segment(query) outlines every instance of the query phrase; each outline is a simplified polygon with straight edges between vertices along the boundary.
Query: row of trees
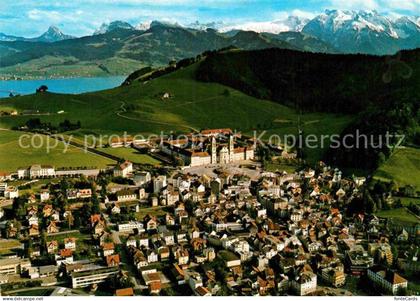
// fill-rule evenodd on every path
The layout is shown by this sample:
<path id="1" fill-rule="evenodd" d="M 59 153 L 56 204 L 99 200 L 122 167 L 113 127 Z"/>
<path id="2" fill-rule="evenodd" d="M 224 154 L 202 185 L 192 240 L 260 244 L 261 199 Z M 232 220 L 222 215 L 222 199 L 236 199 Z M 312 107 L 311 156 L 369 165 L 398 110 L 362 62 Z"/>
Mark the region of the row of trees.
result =
<path id="1" fill-rule="evenodd" d="M 40 118 L 31 118 L 25 122 L 25 124 L 19 127 L 15 127 L 14 130 L 18 130 L 24 128 L 30 131 L 37 132 L 49 132 L 53 133 L 64 132 L 75 130 L 81 128 L 81 122 L 79 121 L 73 123 L 69 120 L 63 120 L 65 121 L 59 123 L 58 126 L 51 124 L 53 123 L 47 122 L 42 122 Z"/>

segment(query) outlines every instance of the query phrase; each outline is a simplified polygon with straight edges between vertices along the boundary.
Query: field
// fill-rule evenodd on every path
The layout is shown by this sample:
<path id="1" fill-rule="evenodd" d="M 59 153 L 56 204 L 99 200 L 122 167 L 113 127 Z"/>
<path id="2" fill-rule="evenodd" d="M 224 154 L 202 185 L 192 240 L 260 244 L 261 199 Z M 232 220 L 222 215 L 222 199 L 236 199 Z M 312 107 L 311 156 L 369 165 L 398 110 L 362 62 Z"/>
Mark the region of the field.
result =
<path id="1" fill-rule="evenodd" d="M 17 240 L 0 240 L 0 255 L 5 254 L 13 253 L 16 252 L 16 249 L 23 249 L 23 245 Z"/>
<path id="2" fill-rule="evenodd" d="M 140 153 L 136 150 L 132 148 L 126 148 L 122 147 L 124 148 L 105 148 L 97 149 L 105 153 L 113 155 L 130 161 L 134 163 L 143 164 L 160 165 L 161 162 L 157 160 L 146 154 L 142 154 Z"/>
<path id="3" fill-rule="evenodd" d="M 418 205 L 420 205 L 420 198 L 415 198 L 401 197 L 403 198 L 398 198 L 396 199 L 400 199 L 403 205 L 405 206 L 409 206 L 411 202 L 412 203 Z"/>
<path id="4" fill-rule="evenodd" d="M 94 154 L 86 153 L 79 149 L 74 147 L 68 147 L 67 151 L 64 153 L 66 148 L 64 143 L 58 143 L 57 147 L 48 151 L 46 144 L 54 145 L 57 141 L 46 136 L 38 136 L 40 137 L 37 141 L 37 145 L 43 144 L 43 147 L 37 148 L 32 147 L 24 148 L 19 146 L 19 137 L 26 133 L 0 130 L 0 170 L 10 172 L 15 172 L 19 167 L 23 167 L 35 164 L 48 164 L 53 165 L 57 168 L 66 167 L 71 167 L 94 166 L 99 168 L 103 168 L 110 164 L 115 164 L 115 162 L 111 160 Z M 32 136 L 28 136 L 28 138 L 22 140 L 24 147 L 28 146 Z"/>
<path id="5" fill-rule="evenodd" d="M 29 115 L 7 116 L 0 117 L 0 127 L 9 128 L 23 124 L 30 118 L 36 117 L 56 125 L 66 119 L 73 122 L 80 121 L 82 128 L 70 133 L 80 140 L 86 135 L 96 136 L 127 133 L 133 135 L 140 134 L 144 135 L 174 132 L 186 133 L 207 128 L 221 128 L 228 127 L 252 135 L 255 129 L 260 133 L 267 131 L 264 139 L 269 139 L 269 135 L 276 134 L 281 136 L 298 132 L 298 119 L 306 134 L 337 134 L 353 120 L 347 116 L 317 113 L 301 114 L 288 107 L 269 101 L 254 98 L 243 93 L 216 83 L 202 83 L 194 79 L 196 64 L 165 76 L 144 83 L 134 82 L 130 87 L 120 87 L 110 90 L 78 95 L 65 95 L 48 93 L 5 99 L 0 104 L 0 110 L 14 108 L 20 113 L 26 110 L 39 111 L 39 115 L 33 116 Z M 323 149 L 308 150 L 308 159 L 312 162 L 318 161 L 326 147 Z M 165 93 L 169 93 L 172 98 L 165 100 L 160 98 Z M 58 114 L 59 111 L 64 111 L 64 114 Z"/>
<path id="6" fill-rule="evenodd" d="M 250 131 L 245 134 L 255 137 L 261 137 L 261 140 L 270 143 L 279 144 L 283 145 L 291 134 L 296 140 L 289 140 L 288 145 L 291 146 L 298 146 L 298 129 L 300 128 L 304 134 L 303 139 L 308 141 L 314 137 L 318 138 L 316 143 L 309 142 L 307 147 L 304 150 L 305 159 L 312 165 L 321 159 L 324 153 L 328 150 L 330 143 L 330 137 L 341 133 L 344 129 L 353 119 L 351 116 L 345 115 L 328 114 L 322 113 L 310 113 L 299 115 L 292 112 L 287 114 L 289 119 L 283 119 L 282 122 L 276 122 L 264 124 L 262 129 L 258 129 L 255 131 Z"/>
<path id="7" fill-rule="evenodd" d="M 295 172 L 298 166 L 293 164 L 282 163 L 278 162 L 268 162 L 270 163 L 265 163 L 264 168 L 266 170 L 270 172 L 285 171 L 288 173 L 292 173 Z"/>
<path id="8" fill-rule="evenodd" d="M 393 180 L 399 185 L 412 185 L 419 189 L 420 189 L 420 149 L 411 148 L 407 147 L 407 148 L 397 150 L 386 163 L 381 166 L 377 171 L 374 176 L 377 179 L 389 182 L 389 181 Z"/>
<path id="9" fill-rule="evenodd" d="M 140 208 L 140 212 L 136 213 L 136 216 L 137 220 L 143 220 L 146 215 L 150 215 L 158 217 L 165 215 L 167 212 L 165 209 L 165 207 L 151 207 L 147 208 Z"/>
<path id="10" fill-rule="evenodd" d="M 381 211 L 376 214 L 378 217 L 387 218 L 392 218 L 396 221 L 399 221 L 403 223 L 416 223 L 420 222 L 420 220 L 416 218 L 416 216 L 404 208 L 396 208 L 398 209 L 387 210 Z"/>

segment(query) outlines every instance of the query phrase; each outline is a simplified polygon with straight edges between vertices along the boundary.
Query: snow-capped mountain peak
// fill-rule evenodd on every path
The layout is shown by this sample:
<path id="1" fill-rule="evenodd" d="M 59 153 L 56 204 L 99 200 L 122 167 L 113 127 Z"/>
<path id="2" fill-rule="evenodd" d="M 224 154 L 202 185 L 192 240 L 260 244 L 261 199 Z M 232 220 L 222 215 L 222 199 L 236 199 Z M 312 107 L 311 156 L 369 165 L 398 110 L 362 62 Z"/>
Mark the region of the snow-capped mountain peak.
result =
<path id="1" fill-rule="evenodd" d="M 134 29 L 134 28 L 130 23 L 122 21 L 117 21 L 119 20 L 108 23 L 103 23 L 99 29 L 94 32 L 94 35 L 104 34 L 110 31 L 117 29 Z"/>
<path id="2" fill-rule="evenodd" d="M 143 31 L 146 31 L 150 29 L 152 21 L 144 21 L 146 22 L 142 22 L 135 26 L 135 29 Z"/>
<path id="3" fill-rule="evenodd" d="M 395 20 L 376 11 L 331 10 L 327 10 L 319 15 L 305 25 L 302 31 L 307 34 L 311 35 L 331 44 L 338 49 L 344 50 L 347 52 L 363 52 L 383 54 L 393 53 L 401 48 L 402 39 L 405 47 L 418 47 L 416 41 L 419 41 L 420 31 L 420 27 L 417 23 L 418 18 L 412 18 L 406 17 Z"/>
<path id="4" fill-rule="evenodd" d="M 221 32 L 226 32 L 234 30 L 241 30 L 258 32 L 259 33 L 264 32 L 277 34 L 281 32 L 294 31 L 298 32 L 302 30 L 305 25 L 309 22 L 309 19 L 297 17 L 298 16 L 290 16 L 286 18 L 279 20 L 263 22 L 251 22 L 235 25 L 227 26 L 220 29 Z"/>

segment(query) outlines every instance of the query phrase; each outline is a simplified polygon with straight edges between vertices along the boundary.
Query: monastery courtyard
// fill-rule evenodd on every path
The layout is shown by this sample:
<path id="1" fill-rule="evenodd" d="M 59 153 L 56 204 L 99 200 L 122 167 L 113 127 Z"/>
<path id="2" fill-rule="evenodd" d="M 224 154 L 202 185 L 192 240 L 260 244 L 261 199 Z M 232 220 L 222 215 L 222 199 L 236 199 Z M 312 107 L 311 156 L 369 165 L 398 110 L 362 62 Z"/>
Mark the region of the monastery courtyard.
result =
<path id="1" fill-rule="evenodd" d="M 222 165 L 219 164 L 215 165 L 199 166 L 193 167 L 189 167 L 183 168 L 181 172 L 184 174 L 195 174 L 200 176 L 205 175 L 212 177 L 216 177 L 218 173 L 222 172 L 226 172 L 230 174 L 242 174 L 248 176 L 252 180 L 257 180 L 261 175 L 262 171 L 261 167 L 261 163 L 257 162 L 247 161 L 243 161 Z"/>

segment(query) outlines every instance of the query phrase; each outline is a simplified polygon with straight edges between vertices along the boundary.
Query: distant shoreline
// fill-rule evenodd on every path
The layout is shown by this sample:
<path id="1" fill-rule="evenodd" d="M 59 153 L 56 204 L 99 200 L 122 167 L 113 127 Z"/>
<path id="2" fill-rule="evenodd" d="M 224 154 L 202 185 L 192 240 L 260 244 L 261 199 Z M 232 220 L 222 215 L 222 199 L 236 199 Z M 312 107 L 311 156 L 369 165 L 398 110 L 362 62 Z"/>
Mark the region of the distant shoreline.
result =
<path id="1" fill-rule="evenodd" d="M 0 76 L 0 81 L 8 81 L 17 82 L 21 81 L 38 80 L 53 80 L 68 79 L 89 78 L 102 78 L 123 77 L 128 77 L 128 75 L 122 74 L 123 75 L 116 74 L 114 75 L 92 75 L 72 76 L 54 76 L 50 77 L 38 76 L 17 76 L 13 77 L 13 76 L 8 77 L 1 75 Z"/>

